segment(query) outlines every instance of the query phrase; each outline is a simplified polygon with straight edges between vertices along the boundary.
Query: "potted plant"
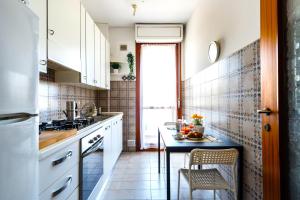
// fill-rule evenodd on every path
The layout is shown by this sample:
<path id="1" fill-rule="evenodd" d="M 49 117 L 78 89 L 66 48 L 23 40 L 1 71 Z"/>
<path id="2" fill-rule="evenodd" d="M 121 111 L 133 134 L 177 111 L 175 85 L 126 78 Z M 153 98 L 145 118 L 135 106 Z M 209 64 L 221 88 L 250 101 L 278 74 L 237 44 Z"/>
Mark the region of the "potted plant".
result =
<path id="1" fill-rule="evenodd" d="M 114 74 L 118 74 L 119 72 L 119 68 L 120 70 L 121 66 L 119 62 L 111 62 L 111 67 L 113 68 L 113 72 Z"/>
<path id="2" fill-rule="evenodd" d="M 130 51 L 127 55 L 127 60 L 130 72 L 129 75 L 133 75 L 134 74 L 133 69 L 134 71 L 134 57 L 132 53 Z"/>
<path id="3" fill-rule="evenodd" d="M 197 114 L 193 114 L 192 117 L 192 122 L 194 126 L 194 131 L 201 133 L 204 133 L 203 118 L 203 116 Z"/>

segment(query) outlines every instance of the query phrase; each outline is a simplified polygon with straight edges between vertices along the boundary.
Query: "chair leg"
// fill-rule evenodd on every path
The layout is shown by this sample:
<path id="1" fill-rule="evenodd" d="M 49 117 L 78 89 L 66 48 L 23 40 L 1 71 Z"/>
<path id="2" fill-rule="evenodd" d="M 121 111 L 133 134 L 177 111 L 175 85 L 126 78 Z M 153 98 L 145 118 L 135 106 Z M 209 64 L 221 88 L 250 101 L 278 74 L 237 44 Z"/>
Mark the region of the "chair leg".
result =
<path id="1" fill-rule="evenodd" d="M 186 168 L 186 156 L 187 156 L 185 152 L 184 157 L 184 168 Z"/>
<path id="2" fill-rule="evenodd" d="M 177 200 L 179 200 L 180 196 L 180 168 L 178 171 L 178 187 L 177 196 Z"/>
<path id="3" fill-rule="evenodd" d="M 216 192 L 217 191 L 213 190 L 214 196 L 214 200 L 216 200 Z"/>
<path id="4" fill-rule="evenodd" d="M 189 194 L 190 192 L 189 196 L 189 199 L 192 200 L 192 189 L 190 185 L 189 189 L 190 187 L 189 191 L 190 189 Z"/>

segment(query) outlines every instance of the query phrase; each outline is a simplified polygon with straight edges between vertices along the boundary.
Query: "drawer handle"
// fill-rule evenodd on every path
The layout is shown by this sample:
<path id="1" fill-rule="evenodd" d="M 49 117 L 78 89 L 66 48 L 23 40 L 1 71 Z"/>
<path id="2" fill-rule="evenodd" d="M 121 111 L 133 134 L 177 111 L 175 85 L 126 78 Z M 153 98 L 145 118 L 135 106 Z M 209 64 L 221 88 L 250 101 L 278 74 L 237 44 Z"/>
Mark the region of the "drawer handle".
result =
<path id="1" fill-rule="evenodd" d="M 60 188 L 52 193 L 52 198 L 56 197 L 58 195 L 62 192 L 70 185 L 72 181 L 72 177 L 71 176 L 69 177 L 68 178 L 65 184 Z"/>
<path id="2" fill-rule="evenodd" d="M 72 151 L 68 151 L 68 153 L 63 157 L 56 160 L 52 162 L 52 165 L 55 166 L 63 162 L 68 158 L 72 157 Z"/>

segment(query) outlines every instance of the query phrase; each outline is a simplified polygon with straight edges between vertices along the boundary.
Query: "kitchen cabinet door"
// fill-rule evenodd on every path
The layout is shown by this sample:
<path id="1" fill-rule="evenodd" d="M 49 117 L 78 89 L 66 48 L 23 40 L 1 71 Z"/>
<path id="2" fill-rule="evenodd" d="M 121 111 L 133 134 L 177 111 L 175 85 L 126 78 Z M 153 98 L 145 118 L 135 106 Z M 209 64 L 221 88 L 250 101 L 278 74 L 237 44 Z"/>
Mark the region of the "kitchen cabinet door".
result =
<path id="1" fill-rule="evenodd" d="M 94 82 L 95 86 L 99 87 L 103 86 L 101 84 L 101 56 L 102 52 L 101 43 L 101 33 L 99 29 L 95 23 L 94 27 L 95 25 L 95 75 Z"/>
<path id="2" fill-rule="evenodd" d="M 105 37 L 101 32 L 101 60 L 100 58 L 101 63 L 100 70 L 101 68 L 100 75 L 101 75 L 100 79 L 101 83 L 100 86 L 101 88 L 105 88 L 106 80 L 106 41 L 105 43 L 106 39 Z"/>
<path id="3" fill-rule="evenodd" d="M 110 45 L 108 40 L 106 38 L 106 72 L 105 70 L 106 80 L 105 87 L 106 89 L 110 89 Z"/>
<path id="4" fill-rule="evenodd" d="M 38 48 L 39 66 L 39 71 L 42 72 L 47 73 L 47 0 L 31 0 L 29 4 L 29 6 L 34 13 L 39 17 L 39 41 Z"/>
<path id="5" fill-rule="evenodd" d="M 80 45 L 81 63 L 81 83 L 87 83 L 87 73 L 86 56 L 86 12 L 85 8 L 81 5 L 81 15 L 80 28 L 81 38 Z"/>
<path id="6" fill-rule="evenodd" d="M 118 139 L 119 137 L 118 142 L 118 155 L 119 153 L 118 157 L 122 152 L 123 148 L 123 119 L 121 119 L 123 118 L 119 119 L 119 121 L 117 125 L 118 127 Z"/>
<path id="7" fill-rule="evenodd" d="M 112 122 L 112 142 L 113 140 L 112 147 L 112 148 L 113 153 L 112 158 L 114 164 L 117 160 L 119 155 L 118 150 L 119 152 L 119 138 L 120 140 L 119 136 L 118 131 L 119 133 L 118 128 L 118 120 L 116 120 Z"/>
<path id="8" fill-rule="evenodd" d="M 80 72 L 81 71 L 80 50 L 80 0 L 48 0 L 48 58 L 53 61 L 73 70 Z"/>
<path id="9" fill-rule="evenodd" d="M 95 62 L 95 26 L 94 22 L 88 13 L 86 13 L 86 61 L 87 75 L 86 73 L 87 79 L 87 84 L 90 85 L 94 85 L 95 75 L 94 76 Z"/>
<path id="10" fill-rule="evenodd" d="M 112 140 L 111 127 L 111 123 L 107 123 L 104 127 L 103 129 L 104 137 L 104 174 L 107 175 L 110 173 L 113 167 L 113 163 L 112 158 L 113 155 L 112 150 Z"/>

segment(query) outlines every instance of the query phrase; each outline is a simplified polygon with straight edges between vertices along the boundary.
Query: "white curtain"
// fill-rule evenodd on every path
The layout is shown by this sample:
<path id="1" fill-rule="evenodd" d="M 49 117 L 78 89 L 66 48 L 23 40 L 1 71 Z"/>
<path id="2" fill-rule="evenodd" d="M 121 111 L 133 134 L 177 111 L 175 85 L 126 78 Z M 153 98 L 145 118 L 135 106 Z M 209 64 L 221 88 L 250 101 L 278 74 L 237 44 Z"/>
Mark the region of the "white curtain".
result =
<path id="1" fill-rule="evenodd" d="M 166 122 L 170 122 L 175 121 L 177 117 L 176 100 L 177 99 L 176 92 L 177 89 L 176 84 L 176 44 L 164 44 L 160 45 L 156 44 L 146 44 L 141 46 L 141 63 L 140 67 L 141 73 L 141 109 L 140 107 L 141 115 L 141 148 L 144 149 L 157 147 L 157 135 L 158 127 Z"/>

